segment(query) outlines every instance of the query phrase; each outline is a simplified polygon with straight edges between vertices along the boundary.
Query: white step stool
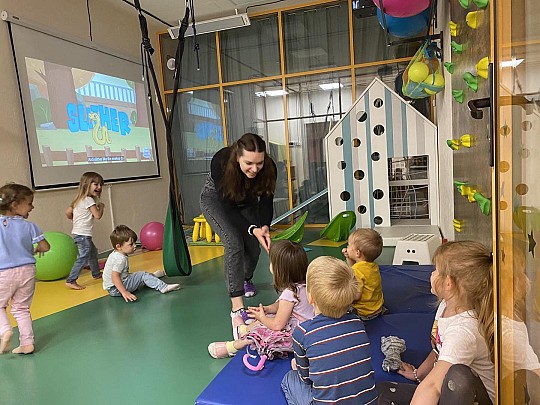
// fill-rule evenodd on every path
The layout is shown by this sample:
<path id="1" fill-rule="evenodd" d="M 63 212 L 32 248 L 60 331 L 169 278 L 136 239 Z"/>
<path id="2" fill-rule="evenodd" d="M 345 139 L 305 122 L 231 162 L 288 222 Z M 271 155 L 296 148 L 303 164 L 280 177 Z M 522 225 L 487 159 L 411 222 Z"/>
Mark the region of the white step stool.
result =
<path id="1" fill-rule="evenodd" d="M 440 238 L 432 234 L 417 234 L 413 233 L 398 241 L 394 252 L 393 265 L 402 265 L 403 262 L 416 263 L 420 265 L 428 265 L 432 263 L 431 259 L 436 249 L 441 243 Z"/>

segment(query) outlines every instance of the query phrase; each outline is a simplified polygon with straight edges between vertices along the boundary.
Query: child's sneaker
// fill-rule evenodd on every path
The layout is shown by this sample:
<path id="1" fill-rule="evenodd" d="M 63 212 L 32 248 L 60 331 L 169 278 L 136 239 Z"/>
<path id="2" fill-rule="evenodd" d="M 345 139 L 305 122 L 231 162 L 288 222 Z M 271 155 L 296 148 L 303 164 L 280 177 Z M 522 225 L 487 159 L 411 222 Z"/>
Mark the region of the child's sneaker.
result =
<path id="1" fill-rule="evenodd" d="M 257 291 L 255 286 L 251 280 L 246 280 L 248 281 L 244 281 L 244 296 L 247 297 L 252 297 L 256 295 Z"/>

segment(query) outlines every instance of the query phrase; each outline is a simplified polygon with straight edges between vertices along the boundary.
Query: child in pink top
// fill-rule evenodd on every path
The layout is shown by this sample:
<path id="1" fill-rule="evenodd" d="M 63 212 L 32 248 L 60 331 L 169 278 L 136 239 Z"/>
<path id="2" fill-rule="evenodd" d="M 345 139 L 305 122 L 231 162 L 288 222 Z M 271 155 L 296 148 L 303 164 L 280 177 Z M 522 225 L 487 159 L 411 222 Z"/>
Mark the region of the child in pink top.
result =
<path id="1" fill-rule="evenodd" d="M 273 276 L 273 286 L 280 295 L 276 302 L 270 305 L 248 308 L 248 315 L 256 321 L 246 326 L 239 315 L 233 319 L 233 334 L 236 340 L 227 342 L 214 342 L 209 345 L 208 350 L 211 356 L 215 358 L 225 358 L 234 356 L 238 351 L 250 344 L 262 339 L 266 341 L 279 341 L 283 347 L 289 347 L 292 352 L 292 332 L 298 324 L 314 316 L 314 308 L 308 301 L 306 289 L 306 276 L 308 261 L 305 251 L 301 245 L 287 240 L 282 240 L 272 244 L 269 251 L 270 263 L 270 271 Z"/>

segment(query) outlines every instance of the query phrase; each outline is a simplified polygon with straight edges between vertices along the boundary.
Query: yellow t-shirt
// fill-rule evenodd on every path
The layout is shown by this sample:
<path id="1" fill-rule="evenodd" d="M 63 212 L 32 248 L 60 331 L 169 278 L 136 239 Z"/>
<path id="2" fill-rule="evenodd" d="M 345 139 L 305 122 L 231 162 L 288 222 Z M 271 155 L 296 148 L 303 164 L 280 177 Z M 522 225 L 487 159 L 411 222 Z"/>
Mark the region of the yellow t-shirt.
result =
<path id="1" fill-rule="evenodd" d="M 381 310 L 384 303 L 381 278 L 378 265 L 373 262 L 368 262 L 362 261 L 354 264 L 352 267 L 356 277 L 361 286 L 361 290 L 362 294 L 360 299 L 354 302 L 353 301 L 353 306 L 357 311 L 360 316 L 370 316 L 378 314 Z"/>

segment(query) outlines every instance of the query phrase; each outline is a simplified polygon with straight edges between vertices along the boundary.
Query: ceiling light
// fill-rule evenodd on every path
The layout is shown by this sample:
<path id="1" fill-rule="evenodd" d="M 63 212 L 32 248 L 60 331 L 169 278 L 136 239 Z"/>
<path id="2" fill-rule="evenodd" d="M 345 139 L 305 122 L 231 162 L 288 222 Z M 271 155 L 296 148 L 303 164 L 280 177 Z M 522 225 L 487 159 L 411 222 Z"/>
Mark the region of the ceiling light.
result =
<path id="1" fill-rule="evenodd" d="M 340 83 L 325 83 L 323 84 L 319 84 L 319 87 L 323 90 L 329 90 L 341 88 L 344 86 Z"/>
<path id="2" fill-rule="evenodd" d="M 525 59 L 517 59 L 513 57 L 512 60 L 506 61 L 502 61 L 501 63 L 501 67 L 510 67 L 514 68 L 521 64 L 524 60 Z"/>
<path id="3" fill-rule="evenodd" d="M 195 26 L 197 34 L 203 34 L 230 29 L 247 26 L 251 24 L 248 16 L 246 13 L 242 13 L 227 17 L 218 18 L 204 21 L 196 21 Z M 172 27 L 167 29 L 172 39 L 177 39 L 179 34 L 180 26 Z M 193 36 L 193 29 L 190 23 L 185 34 L 186 37 Z M 180 25 L 181 21 L 179 21 Z"/>
<path id="4" fill-rule="evenodd" d="M 282 96 L 288 94 L 286 91 L 282 90 L 270 90 L 266 91 L 255 92 L 256 97 L 267 97 L 267 96 L 271 97 L 278 96 Z"/>

